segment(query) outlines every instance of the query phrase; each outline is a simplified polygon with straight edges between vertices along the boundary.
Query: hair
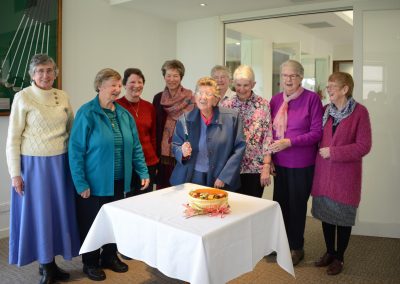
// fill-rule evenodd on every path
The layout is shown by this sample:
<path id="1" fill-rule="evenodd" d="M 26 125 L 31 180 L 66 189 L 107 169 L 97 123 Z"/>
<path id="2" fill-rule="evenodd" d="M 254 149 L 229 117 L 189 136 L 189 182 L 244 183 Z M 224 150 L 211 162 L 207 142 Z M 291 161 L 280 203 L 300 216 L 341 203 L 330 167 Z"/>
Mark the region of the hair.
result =
<path id="1" fill-rule="evenodd" d="M 354 86 L 354 82 L 352 77 L 349 73 L 343 72 L 335 72 L 331 74 L 328 79 L 328 82 L 334 82 L 338 84 L 343 88 L 345 86 L 349 87 L 348 88 L 348 90 L 346 94 L 345 94 L 347 98 L 348 98 L 352 97 Z"/>
<path id="2" fill-rule="evenodd" d="M 185 73 L 185 68 L 182 62 L 178 60 L 174 59 L 175 60 L 168 60 L 164 62 L 161 69 L 163 77 L 165 77 L 167 70 L 172 69 L 174 69 L 178 71 L 180 75 L 181 79 L 182 79 Z"/>
<path id="3" fill-rule="evenodd" d="M 121 75 L 116 71 L 113 69 L 109 68 L 106 68 L 101 70 L 96 74 L 94 82 L 94 88 L 96 92 L 99 92 L 99 88 L 103 82 L 107 80 L 112 78 L 113 79 L 119 80 L 121 79 Z"/>
<path id="4" fill-rule="evenodd" d="M 125 86 L 129 77 L 133 74 L 137 75 L 139 77 L 143 80 L 143 83 L 145 83 L 145 78 L 141 70 L 137 68 L 129 68 L 124 71 L 124 76 L 122 80 L 123 87 L 124 86 Z"/>
<path id="5" fill-rule="evenodd" d="M 255 77 L 253 69 L 250 66 L 246 65 L 239 65 L 241 66 L 237 67 L 235 71 L 234 70 L 233 79 L 236 80 L 245 79 L 251 81 L 251 82 L 255 82 Z"/>
<path id="6" fill-rule="evenodd" d="M 31 77 L 32 78 L 38 65 L 43 65 L 52 64 L 53 66 L 54 71 L 56 78 L 58 75 L 58 68 L 55 62 L 51 57 L 46 54 L 36 54 L 31 58 L 29 66 L 29 70 L 28 72 Z"/>
<path id="7" fill-rule="evenodd" d="M 229 68 L 225 66 L 219 65 L 215 65 L 211 70 L 210 75 L 213 76 L 217 71 L 221 71 L 225 73 L 229 77 L 227 78 L 231 78 L 231 76 Z"/>
<path id="8" fill-rule="evenodd" d="M 281 73 L 284 67 L 289 67 L 294 69 L 297 74 L 298 75 L 302 78 L 304 78 L 304 68 L 301 63 L 295 60 L 286 60 L 288 61 L 283 62 L 280 67 L 280 69 Z"/>
<path id="9" fill-rule="evenodd" d="M 196 88 L 195 93 L 197 93 L 200 87 L 203 86 L 208 86 L 213 88 L 214 90 L 214 96 L 218 98 L 220 98 L 220 95 L 219 88 L 216 81 L 213 78 L 209 77 L 203 77 L 199 79 L 196 84 Z"/>

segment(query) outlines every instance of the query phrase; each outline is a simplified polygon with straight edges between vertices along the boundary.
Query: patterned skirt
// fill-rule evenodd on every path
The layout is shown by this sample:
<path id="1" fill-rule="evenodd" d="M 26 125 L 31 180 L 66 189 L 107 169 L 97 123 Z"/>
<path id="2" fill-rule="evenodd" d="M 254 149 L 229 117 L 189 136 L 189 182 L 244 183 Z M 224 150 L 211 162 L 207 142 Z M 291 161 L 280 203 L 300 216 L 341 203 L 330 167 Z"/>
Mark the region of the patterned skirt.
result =
<path id="1" fill-rule="evenodd" d="M 337 202 L 327 197 L 321 196 L 313 197 L 312 204 L 312 208 L 311 212 L 314 217 L 326 223 L 339 226 L 354 226 L 356 216 L 357 208 L 352 206 Z"/>
<path id="2" fill-rule="evenodd" d="M 69 260 L 78 255 L 80 244 L 77 224 L 75 204 L 75 191 L 69 169 L 67 153 L 48 157 L 21 156 L 21 175 L 24 181 L 24 196 L 19 196 L 12 187 L 11 190 L 10 228 L 9 251 L 9 263 L 21 266 L 36 261 L 40 263 L 50 263 L 56 255 L 62 255 L 65 259 Z"/>

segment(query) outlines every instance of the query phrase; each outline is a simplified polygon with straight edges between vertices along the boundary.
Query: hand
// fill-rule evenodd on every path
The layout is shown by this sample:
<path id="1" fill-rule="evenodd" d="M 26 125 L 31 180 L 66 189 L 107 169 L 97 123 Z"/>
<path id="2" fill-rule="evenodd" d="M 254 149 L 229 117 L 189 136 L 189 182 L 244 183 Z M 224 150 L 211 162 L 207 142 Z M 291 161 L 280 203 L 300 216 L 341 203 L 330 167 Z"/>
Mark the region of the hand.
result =
<path id="1" fill-rule="evenodd" d="M 84 198 L 85 199 L 90 197 L 90 189 L 89 188 L 87 189 L 80 194 L 82 198 Z"/>
<path id="2" fill-rule="evenodd" d="M 217 188 L 223 188 L 225 185 L 225 183 L 221 180 L 217 178 L 214 184 L 214 187 Z"/>
<path id="3" fill-rule="evenodd" d="M 291 146 L 291 142 L 290 139 L 285 138 L 285 139 L 276 140 L 270 144 L 269 149 L 274 153 L 276 153 L 286 149 L 287 148 Z"/>
<path id="4" fill-rule="evenodd" d="M 148 178 L 146 179 L 142 179 L 141 182 L 142 188 L 141 186 L 140 190 L 144 190 L 145 189 L 149 186 L 150 182 L 150 179 Z"/>
<path id="5" fill-rule="evenodd" d="M 327 159 L 331 158 L 330 157 L 330 148 L 328 147 L 323 147 L 325 148 L 320 148 L 319 150 L 319 154 L 320 154 L 322 158 Z"/>
<path id="6" fill-rule="evenodd" d="M 269 186 L 271 184 L 270 171 L 270 164 L 264 164 L 263 168 L 261 172 L 260 179 L 260 183 L 262 187 L 267 186 L 265 185 Z"/>
<path id="7" fill-rule="evenodd" d="M 191 144 L 188 142 L 184 142 L 181 147 L 182 151 L 182 156 L 185 158 L 191 156 L 192 151 Z"/>
<path id="8" fill-rule="evenodd" d="M 23 196 L 24 194 L 24 184 L 23 180 L 21 176 L 17 176 L 12 178 L 12 186 L 18 195 Z"/>

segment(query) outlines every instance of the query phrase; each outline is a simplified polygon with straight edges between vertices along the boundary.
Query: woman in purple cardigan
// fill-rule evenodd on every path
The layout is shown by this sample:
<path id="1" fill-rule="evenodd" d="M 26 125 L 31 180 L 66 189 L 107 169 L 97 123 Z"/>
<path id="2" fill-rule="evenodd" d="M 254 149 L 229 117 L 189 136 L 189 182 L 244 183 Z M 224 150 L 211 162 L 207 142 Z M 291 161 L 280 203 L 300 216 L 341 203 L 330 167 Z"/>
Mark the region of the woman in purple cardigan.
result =
<path id="1" fill-rule="evenodd" d="M 323 118 L 323 135 L 316 161 L 316 165 L 312 193 L 313 198 L 312 213 L 314 217 L 322 221 L 322 225 L 327 251 L 314 265 L 318 267 L 328 266 L 327 275 L 333 275 L 339 274 L 343 268 L 344 253 L 349 241 L 352 227 L 355 223 L 356 211 L 360 201 L 362 172 L 362 158 L 371 150 L 371 126 L 367 109 L 353 99 L 352 94 L 354 84 L 351 75 L 343 72 L 336 72 L 329 76 L 327 90 L 331 103 L 326 106 Z"/>
<path id="2" fill-rule="evenodd" d="M 281 85 L 284 91 L 272 97 L 270 104 L 273 123 L 273 135 L 274 141 L 270 146 L 274 167 L 271 172 L 275 171 L 273 199 L 279 203 L 281 207 L 292 257 L 293 265 L 297 265 L 304 257 L 304 233 L 308 200 L 310 195 L 314 171 L 314 167 L 318 144 L 322 136 L 322 120 L 323 110 L 321 101 L 316 93 L 302 88 L 301 84 L 304 76 L 304 68 L 298 61 L 288 60 L 281 65 Z"/>

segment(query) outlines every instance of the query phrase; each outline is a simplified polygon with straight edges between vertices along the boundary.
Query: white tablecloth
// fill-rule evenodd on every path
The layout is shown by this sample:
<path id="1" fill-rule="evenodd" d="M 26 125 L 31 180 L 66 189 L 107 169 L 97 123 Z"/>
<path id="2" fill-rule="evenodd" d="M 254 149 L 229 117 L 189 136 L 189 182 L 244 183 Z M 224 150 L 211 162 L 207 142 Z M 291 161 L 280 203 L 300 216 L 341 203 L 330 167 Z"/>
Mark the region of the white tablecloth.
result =
<path id="1" fill-rule="evenodd" d="M 197 216 L 186 219 L 183 214 L 184 206 L 188 201 L 188 194 L 190 190 L 204 187 L 188 183 L 178 186 L 172 187 L 110 203 L 103 206 L 99 212 L 80 250 L 80 254 L 95 250 L 107 243 L 117 243 L 119 252 L 134 259 L 140 260 L 159 270 L 167 276 L 187 281 L 193 284 L 224 283 L 252 270 L 261 259 L 273 251 L 277 251 L 277 262 L 285 270 L 294 276 L 294 272 L 280 206 L 276 202 L 229 192 L 229 202 L 232 212 L 224 217 Z"/>

